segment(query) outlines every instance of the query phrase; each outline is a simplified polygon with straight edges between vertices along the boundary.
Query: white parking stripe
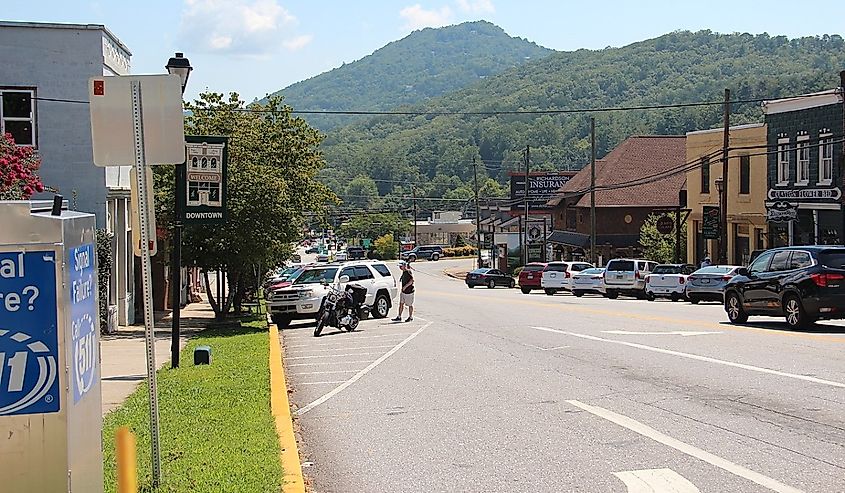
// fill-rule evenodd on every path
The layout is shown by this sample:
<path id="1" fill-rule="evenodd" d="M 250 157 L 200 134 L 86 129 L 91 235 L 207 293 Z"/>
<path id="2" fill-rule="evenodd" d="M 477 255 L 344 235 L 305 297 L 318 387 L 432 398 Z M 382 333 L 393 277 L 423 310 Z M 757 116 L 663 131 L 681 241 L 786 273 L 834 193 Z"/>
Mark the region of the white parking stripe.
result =
<path id="1" fill-rule="evenodd" d="M 623 481 L 627 488 L 629 493 L 700 493 L 700 491 L 695 485 L 685 478 L 671 469 L 666 468 L 652 469 L 616 472 L 612 474 Z"/>
<path id="2" fill-rule="evenodd" d="M 394 347 L 362 370 L 357 373 L 352 377 L 331 391 L 298 410 L 294 414 L 300 416 L 306 413 L 321 404 L 325 402 L 335 395 L 340 392 L 365 375 L 384 361 L 421 333 L 425 329 L 430 326 L 433 322 L 428 322 L 415 332 L 399 343 Z"/>
<path id="3" fill-rule="evenodd" d="M 298 360 L 303 359 L 324 358 L 328 358 L 350 356 L 373 355 L 380 354 L 377 352 L 372 352 L 368 353 L 364 352 L 365 353 L 351 353 L 335 354 L 321 355 L 301 356 L 287 357 L 286 360 Z"/>
<path id="4" fill-rule="evenodd" d="M 343 383 L 343 381 L 322 381 L 318 382 L 309 382 L 299 383 L 296 385 L 315 385 L 334 384 Z"/>
<path id="5" fill-rule="evenodd" d="M 348 337 L 352 340 L 375 338 L 392 337 L 398 338 L 406 336 L 412 333 L 409 332 L 405 333 L 397 333 L 374 335 L 349 335 Z M 284 337 L 285 340 L 290 340 L 294 342 L 306 341 L 311 340 L 312 342 L 315 338 L 311 335 L 307 336 L 293 336 L 289 335 Z M 329 343 L 323 344 L 340 344 L 342 343 Z M 344 340 L 349 341 L 349 338 Z M 306 346 L 311 346 L 309 345 L 303 345 Z"/>
<path id="6" fill-rule="evenodd" d="M 747 370 L 801 380 L 834 387 L 845 388 L 845 383 L 821 379 L 809 376 L 784 372 L 767 368 L 728 361 L 715 358 L 676 351 L 635 343 L 604 338 L 554 329 L 543 327 L 531 327 L 535 329 L 577 337 L 590 340 L 617 344 L 680 357 L 739 368 Z"/>
<path id="7" fill-rule="evenodd" d="M 341 347 L 330 349 L 318 349 L 298 350 L 294 352 L 297 354 L 317 352 L 327 352 L 334 351 L 351 350 L 372 349 L 389 348 L 394 346 L 392 345 L 384 345 L 380 346 L 372 346 L 350 347 Z"/>
<path id="8" fill-rule="evenodd" d="M 316 366 L 321 365 L 351 364 L 371 363 L 374 360 L 366 360 L 360 361 L 356 360 L 354 361 L 332 361 L 322 362 L 300 363 L 286 365 L 286 367 Z"/>
<path id="9" fill-rule="evenodd" d="M 303 375 L 328 374 L 347 373 L 355 373 L 360 370 L 346 370 L 324 371 L 301 372 L 297 373 L 290 373 L 290 375 L 300 376 Z"/>
<path id="10" fill-rule="evenodd" d="M 802 491 L 722 458 L 664 434 L 644 424 L 625 416 L 600 407 L 588 405 L 576 400 L 567 400 L 566 402 L 585 411 L 614 423 L 653 440 L 733 474 L 751 481 L 759 485 L 779 493 L 803 493 Z"/>

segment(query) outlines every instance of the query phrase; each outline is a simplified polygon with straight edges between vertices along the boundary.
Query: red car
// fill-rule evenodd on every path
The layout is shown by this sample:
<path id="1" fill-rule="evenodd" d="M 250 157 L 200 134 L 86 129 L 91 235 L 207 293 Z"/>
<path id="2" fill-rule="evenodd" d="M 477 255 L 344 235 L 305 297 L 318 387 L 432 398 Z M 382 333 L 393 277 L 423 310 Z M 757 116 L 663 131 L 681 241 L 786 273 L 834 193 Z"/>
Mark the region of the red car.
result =
<path id="1" fill-rule="evenodd" d="M 527 264 L 519 274 L 519 285 L 523 294 L 528 294 L 535 289 L 542 289 L 541 284 L 543 271 L 547 265 L 547 263 L 533 262 Z"/>

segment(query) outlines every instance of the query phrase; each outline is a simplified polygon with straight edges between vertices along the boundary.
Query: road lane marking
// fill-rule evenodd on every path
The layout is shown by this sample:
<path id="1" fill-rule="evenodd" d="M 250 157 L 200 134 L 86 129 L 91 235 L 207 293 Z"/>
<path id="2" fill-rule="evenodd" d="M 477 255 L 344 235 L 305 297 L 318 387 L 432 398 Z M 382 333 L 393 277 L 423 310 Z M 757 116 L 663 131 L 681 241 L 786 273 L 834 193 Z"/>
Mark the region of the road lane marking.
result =
<path id="1" fill-rule="evenodd" d="M 328 374 L 347 373 L 355 373 L 360 370 L 335 370 L 333 371 L 317 371 L 307 372 L 291 373 L 291 375 L 299 376 L 304 375 Z"/>
<path id="2" fill-rule="evenodd" d="M 412 340 L 434 322 L 428 322 L 415 332 L 399 343 L 386 353 L 379 358 L 334 389 L 303 407 L 297 410 L 294 414 L 300 416 L 308 412 L 319 405 L 325 402 L 354 383 L 399 350 L 406 344 Z"/>
<path id="3" fill-rule="evenodd" d="M 543 327 L 535 327 L 533 329 L 556 333 L 596 341 L 628 346 L 640 349 L 701 361 L 729 366 L 757 372 L 769 374 L 811 382 L 839 388 L 845 388 L 845 383 L 821 379 L 809 376 L 779 371 L 767 368 L 728 361 L 715 358 L 676 351 L 630 342 L 610 339 Z"/>
<path id="4" fill-rule="evenodd" d="M 700 493 L 700 491 L 695 485 L 685 478 L 671 469 L 666 468 L 652 469 L 616 472 L 612 474 L 623 481 L 627 488 L 629 493 Z"/>
<path id="5" fill-rule="evenodd" d="M 529 344 L 525 344 L 525 345 L 541 351 L 550 351 L 554 350 L 561 349 L 569 348 L 571 346 L 557 346 L 549 348 L 544 348 L 542 347 Z"/>
<path id="6" fill-rule="evenodd" d="M 297 340 L 291 342 L 297 342 L 297 344 L 285 345 L 286 348 L 291 349 L 301 348 L 322 347 L 336 346 L 343 347 L 351 343 L 349 342 L 331 342 L 307 344 L 299 344 Z M 357 339 L 363 339 L 389 337 L 400 339 L 405 337 L 411 333 L 404 333 L 402 334 L 395 334 L 376 336 L 365 336 L 355 337 L 352 343 L 357 342 Z M 372 343 L 379 343 L 382 341 L 368 341 Z"/>
<path id="7" fill-rule="evenodd" d="M 315 358 L 328 358 L 339 357 L 352 356 L 373 355 L 380 354 L 377 352 L 364 352 L 362 353 L 347 353 L 337 354 L 317 355 L 303 356 L 287 357 L 286 360 L 314 359 Z"/>
<path id="8" fill-rule="evenodd" d="M 708 452 L 664 434 L 646 425 L 631 418 L 597 406 L 588 405 L 576 400 L 567 400 L 566 402 L 585 411 L 602 418 L 657 442 L 672 448 L 684 454 L 698 459 L 735 475 L 751 481 L 759 485 L 779 493 L 803 493 L 802 490 L 797 489 Z"/>
<path id="9" fill-rule="evenodd" d="M 684 337 L 700 335 L 717 334 L 721 334 L 721 332 L 705 331 L 639 331 L 617 330 L 611 330 L 609 331 L 600 331 L 604 333 L 622 335 L 680 335 Z"/>
<path id="10" fill-rule="evenodd" d="M 352 364 L 370 363 L 374 360 L 364 360 L 360 361 L 356 360 L 354 361 L 334 361 L 322 362 L 300 363 L 285 365 L 288 367 L 314 366 L 323 365 L 329 365 Z"/>
<path id="11" fill-rule="evenodd" d="M 391 345 L 382 345 L 380 346 L 372 346 L 352 347 L 344 346 L 332 349 L 317 349 L 297 350 L 296 352 L 297 354 L 317 352 L 325 352 L 347 350 L 375 349 L 394 347 Z"/>
<path id="12" fill-rule="evenodd" d="M 728 330 L 742 332 L 752 332 L 760 334 L 766 334 L 839 343 L 845 343 L 845 337 L 820 334 L 811 334 L 799 332 L 792 332 L 775 329 L 771 329 L 741 326 L 726 323 L 712 322 L 661 316 L 652 316 L 614 310 L 607 310 L 591 308 L 582 305 L 542 302 L 522 299 L 504 298 L 499 301 L 511 303 L 535 306 L 556 309 L 564 311 L 572 311 L 596 315 L 611 316 L 617 318 L 621 318 L 664 322 L 689 326 L 695 326 L 711 328 L 717 327 L 721 330 Z M 475 296 L 465 295 L 452 292 L 426 291 L 426 295 L 440 296 L 451 298 L 461 298 L 477 301 L 481 298 Z M 638 300 L 629 300 L 634 303 Z M 616 301 L 623 302 L 627 300 Z"/>
<path id="13" fill-rule="evenodd" d="M 296 384 L 299 385 L 316 385 L 333 384 L 337 384 L 345 382 L 341 380 L 339 381 L 328 381 L 308 382 L 303 382 Z"/>

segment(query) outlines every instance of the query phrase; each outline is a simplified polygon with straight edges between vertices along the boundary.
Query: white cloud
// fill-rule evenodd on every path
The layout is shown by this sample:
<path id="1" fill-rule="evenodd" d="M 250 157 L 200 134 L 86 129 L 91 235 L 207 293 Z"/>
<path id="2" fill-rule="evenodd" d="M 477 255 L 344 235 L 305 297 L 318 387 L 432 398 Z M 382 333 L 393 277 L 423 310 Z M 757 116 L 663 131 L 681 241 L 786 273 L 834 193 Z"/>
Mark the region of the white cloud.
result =
<path id="1" fill-rule="evenodd" d="M 205 51 L 246 55 L 263 55 L 276 49 L 279 45 L 278 41 L 283 31 L 296 23 L 297 19 L 275 0 L 185 0 L 181 21 L 181 38 L 192 45 L 191 48 Z"/>
<path id="2" fill-rule="evenodd" d="M 427 27 L 439 27 L 450 24 L 452 20 L 452 10 L 447 6 L 441 7 L 440 9 L 426 10 L 420 4 L 417 4 L 403 8 L 398 14 L 407 21 L 405 27 L 412 30 Z"/>
<path id="3" fill-rule="evenodd" d="M 310 43 L 313 39 L 313 35 L 302 35 L 294 38 L 288 39 L 282 43 L 285 48 L 291 51 L 295 51 L 299 50 L 303 48 Z"/>
<path id="4" fill-rule="evenodd" d="M 458 5 L 462 11 L 474 14 L 493 13 L 495 12 L 495 8 L 491 0 L 457 0 Z"/>

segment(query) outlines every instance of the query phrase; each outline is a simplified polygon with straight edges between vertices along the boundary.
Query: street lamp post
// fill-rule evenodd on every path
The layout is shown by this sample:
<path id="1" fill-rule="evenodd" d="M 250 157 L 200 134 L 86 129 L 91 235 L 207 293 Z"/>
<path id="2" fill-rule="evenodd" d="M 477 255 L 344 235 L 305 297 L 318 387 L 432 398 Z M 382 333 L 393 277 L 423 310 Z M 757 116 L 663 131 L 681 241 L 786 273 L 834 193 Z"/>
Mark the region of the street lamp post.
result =
<path id="1" fill-rule="evenodd" d="M 726 203 L 726 195 L 724 189 L 724 180 L 720 177 L 715 180 L 715 185 L 719 199 L 720 222 L 719 229 L 720 227 L 719 235 L 717 257 L 716 263 L 727 263 L 726 257 L 727 247 L 726 241 L 727 237 L 727 233 L 726 214 L 724 214 Z"/>
<path id="2" fill-rule="evenodd" d="M 172 315 L 171 350 L 171 368 L 179 368 L 181 289 L 181 236 L 183 225 L 181 221 L 182 213 L 180 200 L 176 196 L 174 211 L 173 236 L 173 244 L 171 256 L 171 293 Z M 165 67 L 170 75 L 176 74 L 180 77 L 182 91 L 183 95 L 192 68 L 188 59 L 184 57 L 183 53 L 177 52 L 174 57 L 171 57 Z M 177 169 L 185 163 L 177 163 L 174 172 L 176 182 L 180 174 Z M 174 192 L 180 189 L 179 184 L 175 183 Z"/>

